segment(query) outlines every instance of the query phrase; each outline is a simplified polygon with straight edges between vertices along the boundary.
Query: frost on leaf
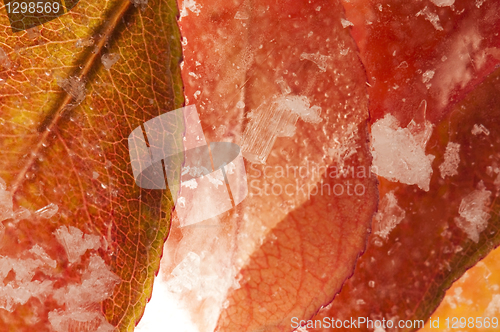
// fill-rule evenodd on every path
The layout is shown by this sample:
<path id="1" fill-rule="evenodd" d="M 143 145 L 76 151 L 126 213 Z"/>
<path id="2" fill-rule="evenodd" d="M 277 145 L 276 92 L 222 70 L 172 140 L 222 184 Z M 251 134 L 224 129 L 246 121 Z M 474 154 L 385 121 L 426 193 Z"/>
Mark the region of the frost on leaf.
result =
<path id="1" fill-rule="evenodd" d="M 101 61 L 106 70 L 110 70 L 110 69 L 113 65 L 119 61 L 120 57 L 121 56 L 117 53 L 109 53 L 102 55 L 101 60 Z"/>
<path id="2" fill-rule="evenodd" d="M 74 263 L 89 249 L 98 250 L 102 242 L 98 236 L 86 234 L 84 235 L 82 231 L 77 228 L 71 226 L 67 227 L 66 226 L 62 226 L 54 232 L 57 239 L 64 247 L 70 263 Z"/>
<path id="3" fill-rule="evenodd" d="M 480 124 L 474 124 L 473 129 L 472 127 L 471 133 L 476 136 L 480 134 L 484 134 L 488 136 L 490 133 L 490 132 L 484 125 Z"/>
<path id="4" fill-rule="evenodd" d="M 441 173 L 441 177 L 444 179 L 447 176 L 453 176 L 458 174 L 457 170 L 460 162 L 460 157 L 459 153 L 460 149 L 460 144 L 451 142 L 449 142 L 446 148 L 444 156 L 444 161 L 439 167 Z"/>
<path id="5" fill-rule="evenodd" d="M 102 314 L 94 310 L 88 310 L 94 305 L 98 304 L 112 295 L 114 286 L 120 282 L 119 278 L 110 270 L 101 257 L 97 256 L 91 256 L 87 269 L 83 274 L 82 279 L 80 284 L 71 284 L 65 287 L 57 289 L 53 295 L 59 305 L 65 305 L 66 311 L 57 310 L 49 313 L 49 319 L 56 332 L 63 332 L 70 331 L 71 327 L 79 324 L 90 325 L 96 325 L 100 328 L 96 331 L 109 332 L 114 331 L 114 329 L 105 319 Z"/>
<path id="6" fill-rule="evenodd" d="M 384 239 L 387 239 L 389 234 L 405 217 L 405 210 L 398 206 L 398 203 L 393 191 L 391 191 L 384 196 L 380 202 L 379 206 L 379 210 L 374 217 L 374 233 Z"/>
<path id="7" fill-rule="evenodd" d="M 180 18 L 186 17 L 188 14 L 188 10 L 196 14 L 197 15 L 199 15 L 201 7 L 202 6 L 198 4 L 194 1 L 196 0 L 186 0 L 182 1 L 182 7 L 180 11 Z"/>
<path id="8" fill-rule="evenodd" d="M 455 0 L 431 0 L 435 5 L 441 7 L 452 6 L 454 4 Z"/>
<path id="9" fill-rule="evenodd" d="M 300 56 L 300 60 L 308 60 L 316 64 L 320 70 L 320 72 L 325 72 L 328 64 L 328 62 L 332 60 L 331 56 L 322 55 L 318 52 L 316 53 L 302 53 Z"/>
<path id="10" fill-rule="evenodd" d="M 99 303 L 112 296 L 115 285 L 121 280 L 111 271 L 102 258 L 94 253 L 80 265 L 64 267 L 64 262 L 52 258 L 43 247 L 54 246 L 54 242 L 35 244 L 30 249 L 16 254 L 0 256 L 0 308 L 13 312 L 20 306 L 27 304 L 30 299 L 37 298 L 40 303 L 51 307 L 48 317 L 35 313 L 35 321 L 42 319 L 48 319 L 55 332 L 79 331 L 84 332 L 114 332 L 114 327 L 109 324 L 99 308 Z M 79 228 L 62 226 L 54 232 L 55 237 L 65 247 L 70 263 L 76 262 L 89 249 L 96 250 L 100 248 L 101 240 L 100 236 L 84 234 Z M 11 219 L 21 215 L 26 217 L 33 216 L 36 223 L 39 217 L 49 219 L 57 213 L 57 205 L 52 203 L 32 214 L 26 213 L 27 209 L 19 209 L 21 213 L 12 211 L 12 198 L 5 190 L 5 186 L 0 178 L 0 197 L 4 198 L 0 203 L 0 211 L 4 211 Z M 72 280 L 68 283 L 66 272 L 70 272 L 78 281 Z M 60 307 L 54 308 L 54 299 Z"/>
<path id="11" fill-rule="evenodd" d="M 418 125 L 413 121 L 405 128 L 400 128 L 398 120 L 393 116 L 388 114 L 383 118 L 374 123 L 371 134 L 372 138 L 372 148 L 374 171 L 377 174 L 391 181 L 397 181 L 411 185 L 416 184 L 420 188 L 429 192 L 429 185 L 432 173 L 432 168 L 431 164 L 435 156 L 425 154 L 425 147 L 432 131 L 432 126 L 428 121 L 423 125 Z"/>
<path id="12" fill-rule="evenodd" d="M 295 125 L 299 117 L 304 121 L 309 123 L 316 124 L 322 121 L 319 115 L 321 111 L 321 107 L 317 106 L 310 106 L 310 101 L 306 96 L 284 95 L 275 98 L 270 101 L 262 103 L 259 107 L 248 115 L 250 121 L 243 134 L 242 143 L 242 148 L 243 156 L 252 162 L 265 164 L 275 142 L 277 137 L 292 137 L 295 133 Z"/>
<path id="13" fill-rule="evenodd" d="M 458 212 L 460 216 L 455 218 L 455 222 L 460 229 L 466 233 L 469 239 L 477 243 L 479 240 L 479 234 L 487 228 L 487 223 L 490 218 L 489 208 L 491 192 L 486 189 L 482 181 L 478 185 L 478 189 L 474 191 L 461 200 Z"/>
<path id="14" fill-rule="evenodd" d="M 60 87 L 64 89 L 67 93 L 73 97 L 75 106 L 80 104 L 85 98 L 86 94 L 85 81 L 77 77 L 68 77 L 70 78 L 59 80 L 57 83 Z"/>
<path id="15" fill-rule="evenodd" d="M 443 29 L 439 21 L 439 16 L 435 13 L 431 11 L 428 7 L 425 7 L 423 10 L 419 11 L 416 15 L 417 17 L 423 15 L 425 19 L 429 21 L 434 27 L 436 30 L 440 31 L 444 30 Z"/>

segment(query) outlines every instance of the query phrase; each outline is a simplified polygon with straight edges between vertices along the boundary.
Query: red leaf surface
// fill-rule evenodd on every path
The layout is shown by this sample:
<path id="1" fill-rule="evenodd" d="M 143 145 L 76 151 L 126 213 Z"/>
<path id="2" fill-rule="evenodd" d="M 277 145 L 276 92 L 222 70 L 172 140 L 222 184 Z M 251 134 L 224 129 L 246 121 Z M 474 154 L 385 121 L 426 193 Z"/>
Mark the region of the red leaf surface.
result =
<path id="1" fill-rule="evenodd" d="M 188 103 L 197 105 L 207 141 L 230 141 L 241 144 L 245 157 L 266 159 L 264 164 L 246 162 L 249 195 L 235 210 L 197 225 L 180 228 L 173 224 L 172 232 L 164 251 L 165 272 L 168 286 L 175 285 L 180 297 L 177 307 L 187 306 L 192 320 L 200 331 L 253 331 L 258 330 L 291 331 L 291 317 L 307 318 L 330 301 L 349 275 L 359 254 L 364 250 L 368 228 L 378 198 L 375 179 L 369 170 L 371 159 L 368 151 L 366 125 L 367 115 L 366 78 L 349 31 L 342 26 L 343 11 L 340 3 L 320 1 L 293 3 L 289 1 L 249 2 L 198 1 L 195 6 L 182 9 L 180 23 L 184 47 L 183 75 Z M 298 118 L 279 128 L 277 118 L 285 122 L 288 115 L 300 112 Z M 256 153 L 258 146 L 273 145 L 269 155 Z M 288 105 L 281 114 L 276 102 Z"/>
<path id="2" fill-rule="evenodd" d="M 440 7 L 430 0 L 406 2 L 389 0 L 381 1 L 362 0 L 364 1 L 344 1 L 347 19 L 352 22 L 352 33 L 360 50 L 361 58 L 366 69 L 369 83 L 371 121 L 375 121 L 389 113 L 393 114 L 405 125 L 412 119 L 422 116 L 422 103 L 425 99 L 427 119 L 434 123 L 440 120 L 453 105 L 460 100 L 489 74 L 500 61 L 500 55 L 497 48 L 500 44 L 500 37 L 498 33 L 500 5 L 497 1 L 479 1 L 463 0 L 451 1 L 454 5 Z"/>
<path id="3" fill-rule="evenodd" d="M 397 327 L 397 321 L 405 319 L 428 319 L 440 302 L 450 284 L 498 244 L 498 183 L 495 172 L 498 162 L 498 70 L 490 75 L 499 61 L 498 55 L 500 19 L 497 2 L 467 1 L 456 1 L 452 7 L 437 7 L 431 2 L 415 2 L 403 5 L 393 1 L 380 3 L 366 2 L 345 3 L 348 19 L 354 23 L 353 36 L 357 40 L 370 82 L 370 111 L 373 123 L 390 113 L 399 119 L 402 127 L 412 120 L 420 124 L 426 119 L 435 124 L 425 153 L 436 157 L 432 163 L 433 171 L 428 192 L 409 185 L 380 178 L 380 197 L 394 197 L 399 210 L 382 210 L 380 217 L 374 219 L 374 230 L 380 220 L 405 212 L 401 222 L 390 234 L 386 241 L 376 233 L 371 235 L 367 251 L 357 264 L 354 275 L 331 305 L 313 319 L 334 318 L 367 317 L 394 321 L 395 330 L 411 330 Z M 450 143 L 459 145 L 457 169 L 448 174 L 441 169 Z M 475 218 L 464 218 L 470 198 L 477 197 L 481 193 L 487 193 L 488 200 L 476 201 Z M 480 213 L 487 213 L 487 228 L 479 218 Z M 360 330 L 371 330 L 364 325 Z"/>

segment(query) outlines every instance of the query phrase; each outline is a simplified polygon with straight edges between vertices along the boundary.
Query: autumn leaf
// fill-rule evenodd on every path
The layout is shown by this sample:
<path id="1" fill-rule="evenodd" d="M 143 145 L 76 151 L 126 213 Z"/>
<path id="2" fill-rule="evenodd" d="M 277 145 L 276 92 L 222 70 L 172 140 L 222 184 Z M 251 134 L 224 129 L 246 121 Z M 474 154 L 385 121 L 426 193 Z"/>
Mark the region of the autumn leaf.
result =
<path id="1" fill-rule="evenodd" d="M 381 203 L 379 215 L 375 217 L 367 251 L 358 262 L 354 275 L 344 286 L 339 296 L 313 319 L 361 317 L 382 320 L 393 320 L 396 330 L 412 330 L 396 327 L 400 320 L 427 320 L 440 303 L 446 290 L 467 270 L 498 245 L 498 182 L 495 171 L 498 163 L 498 100 L 498 71 L 489 74 L 498 64 L 499 35 L 494 33 L 500 24 L 499 16 L 489 14 L 498 11 L 498 3 L 456 1 L 453 7 L 438 8 L 430 2 L 418 3 L 402 7 L 391 1 L 379 4 L 366 1 L 352 6 L 346 3 L 348 17 L 354 24 L 353 31 L 368 73 L 372 78 L 370 93 L 370 111 L 372 115 L 372 131 L 382 117 L 392 114 L 399 119 L 402 127 L 412 120 L 418 123 L 427 120 L 434 124 L 425 154 L 433 157 L 429 191 L 421 190 L 417 186 L 379 178 Z M 398 220 L 384 232 L 377 232 L 381 224 L 391 224 L 390 217 Z M 373 21 L 373 25 L 366 25 L 361 20 L 361 13 Z M 408 41 L 404 48 L 398 47 L 404 40 Z M 360 330 L 370 330 L 365 325 Z"/>
<path id="2" fill-rule="evenodd" d="M 198 1 L 179 3 L 184 50 L 183 76 L 187 103 L 197 105 L 207 141 L 228 141 L 241 144 L 246 163 L 249 196 L 231 212 L 192 226 L 179 227 L 174 216 L 171 234 L 164 250 L 163 266 L 166 288 L 171 291 L 160 296 L 176 297 L 171 309 L 187 308 L 189 320 L 199 331 L 254 331 L 258 330 L 291 331 L 291 317 L 307 318 L 329 302 L 351 274 L 356 259 L 364 249 L 369 226 L 378 199 L 375 179 L 369 168 L 371 160 L 368 150 L 366 124 L 368 116 L 365 77 L 355 45 L 347 29 L 342 26 L 343 11 L 340 3 L 319 1 L 294 3 L 287 1 L 266 2 L 262 1 Z"/>
<path id="3" fill-rule="evenodd" d="M 40 27 L 24 32 L 12 33 L 7 16 L 0 18 L 0 97 L 1 101 L 0 174 L 14 200 L 14 208 L 35 211 L 47 206 L 59 212 L 48 220 L 35 213 L 21 221 L 11 218 L 5 221 L 6 232 L 0 252 L 3 257 L 17 257 L 37 244 L 58 264 L 56 268 L 34 276 L 35 280 L 53 281 L 55 289 L 85 279 L 88 255 L 74 265 L 67 248 L 53 238 L 56 230 L 63 233 L 77 230 L 60 227 L 66 224 L 82 231 L 89 236 L 96 236 L 103 241 L 98 254 L 120 280 L 114 289 L 107 289 L 101 308 L 110 323 L 121 331 L 132 331 L 140 317 L 150 293 L 154 276 L 157 271 L 162 247 L 168 232 L 172 202 L 169 193 L 158 190 L 144 190 L 135 185 L 130 165 L 127 138 L 131 131 L 153 117 L 180 107 L 183 102 L 179 63 L 181 57 L 180 37 L 175 17 L 177 10 L 175 2 L 150 0 L 146 5 L 134 4 L 128 0 L 91 2 L 82 0 L 72 11 Z M 25 304 L 15 306 L 13 313 L 1 310 L 0 324 L 2 331 L 52 331 L 47 314 L 65 308 L 55 300 L 57 292 L 40 299 L 32 297 Z M 80 317 L 67 324 L 95 324 Z M 89 263 L 101 264 L 101 260 L 92 256 Z"/>

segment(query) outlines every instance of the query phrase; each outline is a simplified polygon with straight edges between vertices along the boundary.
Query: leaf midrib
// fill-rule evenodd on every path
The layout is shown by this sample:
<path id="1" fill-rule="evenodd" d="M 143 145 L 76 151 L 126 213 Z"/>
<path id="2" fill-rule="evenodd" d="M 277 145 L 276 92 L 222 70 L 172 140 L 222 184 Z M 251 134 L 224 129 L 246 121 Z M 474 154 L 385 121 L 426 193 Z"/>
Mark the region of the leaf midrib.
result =
<path id="1" fill-rule="evenodd" d="M 83 82 L 90 72 L 98 63 L 99 57 L 103 49 L 117 28 L 120 22 L 132 5 L 131 0 L 122 0 L 116 6 L 110 10 L 111 14 L 106 20 L 99 32 L 95 36 L 96 43 L 92 51 L 87 53 L 81 61 L 81 69 L 77 69 L 72 76 Z M 42 121 L 43 127 L 42 126 L 40 137 L 35 147 L 31 149 L 29 156 L 22 168 L 11 185 L 10 191 L 14 194 L 16 193 L 26 178 L 26 174 L 30 168 L 34 165 L 35 161 L 39 156 L 45 143 L 48 141 L 49 135 L 58 125 L 65 111 L 69 109 L 70 104 L 74 98 L 64 89 L 60 88 L 63 97 L 53 110 L 48 113 Z"/>

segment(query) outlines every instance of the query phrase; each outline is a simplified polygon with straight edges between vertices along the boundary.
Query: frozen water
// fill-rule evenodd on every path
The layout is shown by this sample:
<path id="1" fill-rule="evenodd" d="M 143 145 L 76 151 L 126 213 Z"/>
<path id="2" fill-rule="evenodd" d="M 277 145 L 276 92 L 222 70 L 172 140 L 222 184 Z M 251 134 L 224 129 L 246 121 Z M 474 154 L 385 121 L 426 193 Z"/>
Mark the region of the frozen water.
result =
<path id="1" fill-rule="evenodd" d="M 180 11 L 180 18 L 186 17 L 188 14 L 188 10 L 197 15 L 199 15 L 201 7 L 202 6 L 198 4 L 194 1 L 196 0 L 184 0 L 182 3 L 182 7 Z"/>
<path id="2" fill-rule="evenodd" d="M 41 259 L 43 263 L 51 267 L 51 268 L 55 268 L 57 264 L 55 260 L 51 259 L 50 257 L 45 251 L 42 247 L 37 244 L 36 244 L 28 251 Z"/>
<path id="3" fill-rule="evenodd" d="M 460 157 L 459 152 L 460 148 L 460 144 L 449 142 L 446 148 L 444 157 L 444 161 L 439 167 L 441 173 L 441 177 L 444 179 L 447 176 L 453 176 L 458 174 L 457 170 L 460 162 Z"/>
<path id="4" fill-rule="evenodd" d="M 72 226 L 66 227 L 67 226 L 62 226 L 53 233 L 57 239 L 64 247 L 70 263 L 74 263 L 79 260 L 82 255 L 89 249 L 97 250 L 101 245 L 101 241 L 99 236 L 92 235 L 86 234 L 84 235 L 82 231 Z"/>
<path id="5" fill-rule="evenodd" d="M 332 60 L 332 57 L 330 56 L 321 55 L 318 50 L 318 52 L 316 53 L 302 53 L 300 56 L 300 60 L 308 60 L 316 64 L 320 70 L 320 72 L 325 72 L 328 64 L 328 62 Z"/>
<path id="6" fill-rule="evenodd" d="M 422 81 L 424 84 L 427 83 L 434 77 L 435 71 L 431 70 L 428 70 L 422 74 Z"/>
<path id="7" fill-rule="evenodd" d="M 423 15 L 425 18 L 427 20 L 433 25 L 436 30 L 441 31 L 443 30 L 442 26 L 440 24 L 440 20 L 438 15 L 430 10 L 427 6 L 422 10 L 420 11 L 416 14 L 417 17 Z"/>
<path id="8" fill-rule="evenodd" d="M 494 294 L 492 297 L 492 299 L 488 305 L 483 315 L 483 317 L 496 317 L 500 312 L 500 294 Z"/>
<path id="9" fill-rule="evenodd" d="M 72 284 L 54 291 L 54 297 L 60 305 L 66 304 L 66 308 L 84 308 L 89 306 L 89 304 L 98 303 L 110 297 L 113 293 L 114 286 L 120 282 L 120 280 L 109 268 L 101 257 L 96 255 L 94 255 L 90 258 L 88 266 L 82 277 L 81 284 Z"/>
<path id="10" fill-rule="evenodd" d="M 4 50 L 4 49 L 0 47 L 0 66 L 1 66 L 5 69 L 9 69 L 12 65 L 12 64 L 8 55 Z"/>
<path id="11" fill-rule="evenodd" d="M 490 133 L 490 132 L 484 125 L 480 124 L 474 124 L 474 125 L 471 132 L 474 135 L 484 134 L 488 136 Z"/>
<path id="12" fill-rule="evenodd" d="M 435 5 L 440 7 L 451 6 L 454 4 L 455 0 L 431 0 Z"/>
<path id="13" fill-rule="evenodd" d="M 14 218 L 13 204 L 12 195 L 9 191 L 6 190 L 6 185 L 3 179 L 0 178 L 0 222 L 1 222 L 7 219 Z"/>
<path id="14" fill-rule="evenodd" d="M 371 129 L 372 142 L 371 146 L 373 157 L 374 172 L 379 175 L 391 181 L 397 181 L 411 185 L 415 184 L 423 190 L 428 191 L 432 172 L 432 162 L 436 156 L 425 154 L 425 147 L 432 131 L 432 125 L 428 122 L 422 125 L 418 125 L 413 121 L 405 128 L 400 128 L 398 120 L 388 113 L 384 118 L 375 122 Z"/>
<path id="15" fill-rule="evenodd" d="M 384 196 L 380 202 L 379 209 L 377 213 L 374 217 L 374 233 L 384 239 L 387 239 L 389 234 L 405 217 L 405 210 L 398 206 L 397 200 L 395 196 L 393 190 Z"/>
<path id="16" fill-rule="evenodd" d="M 49 219 L 55 215 L 58 211 L 58 207 L 56 204 L 52 203 L 50 203 L 50 204 L 36 211 L 35 211 L 34 215 L 37 217 L 45 219 Z"/>
<path id="17" fill-rule="evenodd" d="M 487 228 L 487 223 L 490 218 L 489 208 L 491 192 L 486 189 L 482 181 L 478 185 L 478 189 L 474 191 L 461 200 L 458 212 L 460 216 L 455 218 L 455 222 L 459 228 L 467 234 L 469 239 L 477 243 L 479 240 L 479 234 Z"/>
<path id="18" fill-rule="evenodd" d="M 70 95 L 73 97 L 76 105 L 80 104 L 84 100 L 86 95 L 85 82 L 77 77 L 70 77 L 66 79 L 58 80 L 57 84 L 62 88 Z"/>
<path id="19" fill-rule="evenodd" d="M 311 106 L 308 98 L 304 96 L 288 95 L 281 95 L 268 102 L 265 102 L 249 114 L 250 121 L 244 132 L 241 145 L 242 147 L 243 156 L 253 163 L 265 163 L 277 137 L 289 137 L 295 133 L 295 125 L 299 117 L 304 121 L 309 123 L 316 124 L 323 120 L 319 115 L 321 111 L 321 107 L 315 106 Z"/>
<path id="20" fill-rule="evenodd" d="M 106 70 L 109 70 L 113 65 L 119 61 L 120 57 L 121 56 L 117 53 L 109 53 L 102 55 L 101 60 Z"/>
<path id="21" fill-rule="evenodd" d="M 345 28 L 350 26 L 354 26 L 355 25 L 351 22 L 343 18 L 341 18 L 341 23 L 344 29 Z"/>
<path id="22" fill-rule="evenodd" d="M 65 332 L 70 331 L 74 328 L 79 328 L 78 331 L 88 331 L 111 332 L 115 330 L 106 320 L 100 311 L 91 308 L 112 295 L 115 285 L 119 283 L 120 279 L 110 270 L 101 257 L 94 255 L 90 258 L 87 269 L 83 274 L 81 284 L 71 284 L 53 291 L 53 296 L 60 305 L 65 305 L 66 311 L 56 310 L 49 313 L 49 321 L 56 332 Z"/>

